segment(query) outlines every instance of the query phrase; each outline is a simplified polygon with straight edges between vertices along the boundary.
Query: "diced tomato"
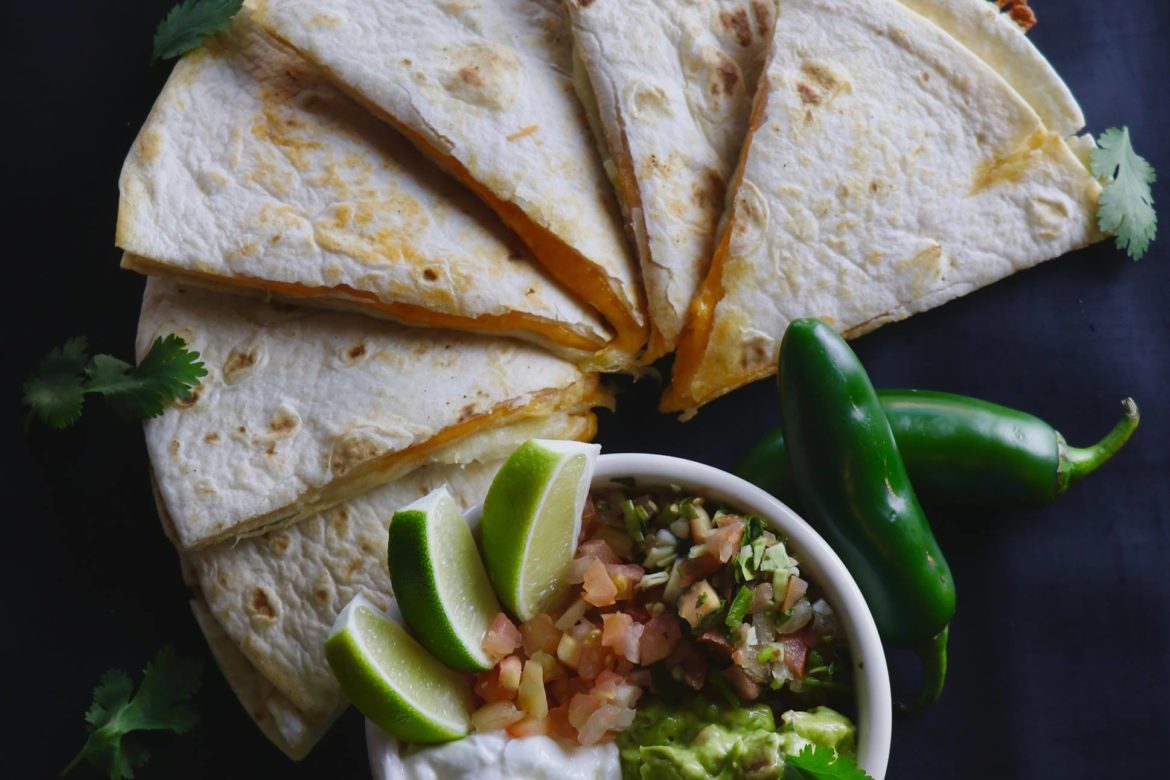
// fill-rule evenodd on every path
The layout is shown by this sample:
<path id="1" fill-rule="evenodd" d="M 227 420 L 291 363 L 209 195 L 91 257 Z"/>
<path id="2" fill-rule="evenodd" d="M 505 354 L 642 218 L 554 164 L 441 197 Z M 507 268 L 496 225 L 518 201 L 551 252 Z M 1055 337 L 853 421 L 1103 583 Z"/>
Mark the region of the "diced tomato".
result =
<path id="1" fill-rule="evenodd" d="M 603 629 L 601 643 L 604 647 L 620 648 L 627 633 L 633 624 L 633 620 L 629 615 L 619 612 L 602 615 Z"/>
<path id="2" fill-rule="evenodd" d="M 734 524 L 744 525 L 744 519 L 739 515 L 727 513 L 719 515 L 714 521 L 717 527 L 722 528 Z"/>
<path id="3" fill-rule="evenodd" d="M 638 601 L 636 601 L 627 605 L 623 605 L 623 610 L 626 614 L 630 615 L 633 620 L 638 623 L 645 623 L 649 622 L 652 616 L 646 606 Z"/>
<path id="4" fill-rule="evenodd" d="M 512 724 L 507 726 L 506 731 L 509 736 L 515 738 L 519 738 L 535 736 L 546 736 L 550 734 L 552 725 L 547 717 L 541 718 L 535 718 L 531 716 L 527 716 Z"/>
<path id="5" fill-rule="evenodd" d="M 643 690 L 638 686 L 631 684 L 621 675 L 607 671 L 599 674 L 591 693 L 595 694 L 606 702 L 612 703 L 625 707 L 634 707 Z"/>
<path id="6" fill-rule="evenodd" d="M 600 639 L 593 641 L 587 641 L 582 646 L 580 656 L 578 660 L 577 673 L 587 680 L 592 680 L 607 667 L 607 663 L 612 665 L 612 653 L 601 645 Z"/>
<path id="7" fill-rule="evenodd" d="M 714 657 L 726 660 L 730 658 L 735 649 L 729 640 L 722 634 L 717 631 L 711 630 L 705 630 L 698 638 L 698 642 L 702 648 Z"/>
<path id="8" fill-rule="evenodd" d="M 783 648 L 785 665 L 789 668 L 795 677 L 799 679 L 803 677 L 807 655 L 807 647 L 799 636 L 793 636 L 782 639 L 780 644 Z"/>
<path id="9" fill-rule="evenodd" d="M 705 542 L 708 548 L 718 559 L 722 563 L 726 563 L 739 552 L 742 537 L 744 529 L 744 520 L 737 519 L 722 525 L 709 536 Z"/>
<path id="10" fill-rule="evenodd" d="M 500 685 L 500 668 L 498 666 L 490 670 L 478 674 L 474 686 L 474 691 L 479 698 L 487 702 L 509 701 L 515 698 L 516 689 L 509 690 Z"/>
<path id="11" fill-rule="evenodd" d="M 714 574 L 722 568 L 723 564 L 713 553 L 709 552 L 695 558 L 690 558 L 682 562 L 680 566 L 681 584 L 683 588 L 688 587 L 698 581 Z"/>
<path id="12" fill-rule="evenodd" d="M 596 556 L 588 555 L 584 556 L 578 555 L 570 563 L 566 571 L 566 581 L 571 584 L 579 584 L 584 581 L 586 573 L 594 562 L 598 560 Z"/>
<path id="13" fill-rule="evenodd" d="M 522 640 L 520 631 L 505 614 L 501 612 L 496 615 L 482 641 L 482 649 L 489 655 L 497 659 L 501 659 L 512 653 L 520 645 Z"/>
<path id="14" fill-rule="evenodd" d="M 628 614 L 620 613 L 613 613 L 603 616 L 604 627 L 601 642 L 603 646 L 612 648 L 614 652 L 630 663 L 637 664 L 640 658 L 640 641 L 645 628 L 642 624 L 634 623 Z"/>
<path id="15" fill-rule="evenodd" d="M 618 600 L 628 600 L 633 598 L 636 593 L 635 587 L 640 581 L 644 575 L 644 569 L 640 566 L 633 564 L 607 564 L 605 569 L 618 591 L 615 597 Z"/>
<path id="16" fill-rule="evenodd" d="M 753 701 L 759 698 L 762 690 L 760 685 L 748 675 L 746 671 L 741 666 L 733 666 L 723 669 L 722 673 L 742 699 Z"/>
<path id="17" fill-rule="evenodd" d="M 605 564 L 617 564 L 622 562 L 618 556 L 606 541 L 599 539 L 592 539 L 579 546 L 577 553 L 577 557 L 595 557 Z"/>
<path id="18" fill-rule="evenodd" d="M 667 661 L 668 666 L 673 670 L 677 669 L 681 670 L 682 682 L 689 687 L 695 690 L 700 690 L 705 682 L 708 668 L 707 661 L 696 649 L 692 643 L 685 641 L 678 642 Z"/>
<path id="19" fill-rule="evenodd" d="M 618 528 L 607 525 L 601 525 L 591 535 L 592 540 L 601 541 L 607 544 L 612 551 L 621 559 L 628 560 L 634 557 L 634 540 L 624 528 Z"/>
<path id="20" fill-rule="evenodd" d="M 542 613 L 522 624 L 519 629 L 525 654 L 531 658 L 535 653 L 542 651 L 550 655 L 555 654 L 562 632 L 555 627 L 554 620 L 550 615 Z"/>
<path id="21" fill-rule="evenodd" d="M 643 633 L 640 639 L 640 662 L 645 666 L 654 663 L 667 657 L 681 637 L 682 633 L 677 619 L 671 612 L 664 612 L 645 624 Z"/>
<path id="22" fill-rule="evenodd" d="M 595 606 L 608 606 L 614 604 L 618 589 L 609 575 L 604 564 L 598 559 L 594 559 L 584 576 L 584 593 L 583 598 L 589 603 Z"/>
<path id="23" fill-rule="evenodd" d="M 550 708 L 547 720 L 550 725 L 550 734 L 559 737 L 572 740 L 576 739 L 577 734 L 576 730 L 568 720 L 569 705 L 567 702 L 556 707 Z"/>
<path id="24" fill-rule="evenodd" d="M 756 614 L 772 603 L 774 596 L 773 583 L 767 582 L 756 585 L 753 591 L 753 601 L 748 614 Z"/>
<path id="25" fill-rule="evenodd" d="M 595 693 L 578 693 L 571 698 L 568 708 L 568 721 L 575 728 L 579 730 L 599 707 L 604 703 L 603 699 Z"/>
<path id="26" fill-rule="evenodd" d="M 578 741 L 583 745 L 587 746 L 600 742 L 608 732 L 625 730 L 632 724 L 635 714 L 635 709 L 627 707 L 621 707 L 611 704 L 603 704 L 592 713 L 584 724 L 578 729 Z"/>

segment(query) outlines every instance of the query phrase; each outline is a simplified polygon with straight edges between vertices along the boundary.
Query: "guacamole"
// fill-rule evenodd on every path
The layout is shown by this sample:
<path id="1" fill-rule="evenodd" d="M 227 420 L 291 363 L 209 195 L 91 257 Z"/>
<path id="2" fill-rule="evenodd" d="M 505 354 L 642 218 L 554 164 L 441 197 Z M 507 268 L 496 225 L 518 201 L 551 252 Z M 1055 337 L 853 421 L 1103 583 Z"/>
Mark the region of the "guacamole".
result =
<path id="1" fill-rule="evenodd" d="M 628 780 L 762 780 L 783 778 L 785 768 L 784 755 L 794 755 L 810 744 L 825 746 L 852 757 L 855 750 L 855 728 L 849 719 L 834 710 L 822 706 L 809 711 L 788 711 L 781 715 L 782 726 L 778 731 L 772 711 L 766 704 L 729 708 L 700 698 L 684 706 L 669 706 L 657 702 L 640 707 L 632 727 L 618 735 L 623 779 Z"/>

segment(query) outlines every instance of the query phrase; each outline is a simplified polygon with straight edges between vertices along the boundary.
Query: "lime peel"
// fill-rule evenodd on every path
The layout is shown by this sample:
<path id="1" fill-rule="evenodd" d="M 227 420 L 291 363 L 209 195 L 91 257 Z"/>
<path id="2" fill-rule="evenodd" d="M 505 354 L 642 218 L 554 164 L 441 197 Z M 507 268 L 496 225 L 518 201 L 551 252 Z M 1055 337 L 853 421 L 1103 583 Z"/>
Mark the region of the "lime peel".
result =
<path id="1" fill-rule="evenodd" d="M 326 657 L 346 697 L 369 719 L 392 736 L 411 742 L 436 743 L 458 739 L 469 734 L 473 699 L 468 678 L 443 666 L 396 622 L 386 617 L 366 596 L 358 594 L 339 614 L 325 643 Z"/>
<path id="2" fill-rule="evenodd" d="M 564 574 L 575 552 L 582 514 L 600 446 L 581 442 L 533 439 L 520 446 L 500 469 L 485 498 L 482 517 L 482 541 L 488 573 L 502 602 L 523 622 L 553 606 L 566 589 Z"/>
<path id="3" fill-rule="evenodd" d="M 404 621 L 425 648 L 446 665 L 462 671 L 483 671 L 494 667 L 495 660 L 481 648 L 483 639 L 500 607 L 471 532 L 445 485 L 396 512 L 389 528 L 388 557 L 391 581 Z"/>

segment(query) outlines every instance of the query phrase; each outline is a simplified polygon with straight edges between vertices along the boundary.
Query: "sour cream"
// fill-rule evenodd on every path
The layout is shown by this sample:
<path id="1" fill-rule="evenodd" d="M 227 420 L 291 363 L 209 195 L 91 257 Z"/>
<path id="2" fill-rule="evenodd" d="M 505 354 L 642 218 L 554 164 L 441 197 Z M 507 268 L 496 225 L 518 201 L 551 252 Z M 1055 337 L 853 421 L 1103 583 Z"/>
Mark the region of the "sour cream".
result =
<path id="1" fill-rule="evenodd" d="M 407 748 L 401 756 L 397 745 L 368 724 L 368 739 L 372 740 L 377 731 L 379 739 L 388 743 L 385 750 L 371 751 L 371 756 L 378 756 L 371 765 L 376 780 L 621 780 L 618 749 L 613 742 L 587 747 L 542 736 L 511 738 L 502 731 L 477 733 L 460 740 L 436 746 Z"/>

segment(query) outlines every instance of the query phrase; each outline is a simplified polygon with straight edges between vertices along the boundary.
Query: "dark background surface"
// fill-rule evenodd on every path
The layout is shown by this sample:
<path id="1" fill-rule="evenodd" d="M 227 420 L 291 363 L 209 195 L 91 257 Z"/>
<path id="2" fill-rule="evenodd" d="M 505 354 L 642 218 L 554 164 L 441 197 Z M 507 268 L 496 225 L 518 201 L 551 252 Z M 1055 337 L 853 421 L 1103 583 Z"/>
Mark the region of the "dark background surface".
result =
<path id="1" fill-rule="evenodd" d="M 1042 415 L 1077 445 L 1094 441 L 1112 425 L 1127 394 L 1141 404 L 1143 423 L 1131 444 L 1100 473 L 1047 509 L 1016 513 L 946 510 L 931 515 L 959 586 L 959 611 L 952 630 L 951 675 L 943 701 L 918 720 L 896 720 L 889 778 L 1086 778 L 1170 775 L 1170 444 L 1170 240 L 1167 235 L 1136 265 L 1106 243 L 1044 265 L 911 320 L 884 328 L 854 343 L 878 386 L 915 386 L 976 395 Z M 162 536 L 151 502 L 139 429 L 113 420 L 97 403 L 78 428 L 62 435 L 24 421 L 18 383 L 46 351 L 74 334 L 88 334 L 96 350 L 130 355 L 143 280 L 118 268 L 113 240 L 119 166 L 168 71 L 148 64 L 151 32 L 171 2 L 4 3 L 3 123 L 12 140 L 4 146 L 5 380 L 3 384 L 6 498 L 3 579 L 7 606 L 3 632 L 5 736 L 0 778 L 53 777 L 82 744 L 91 688 L 111 665 L 135 672 L 165 643 L 211 661 L 187 605 L 175 555 Z M 1138 149 L 1163 173 L 1155 195 L 1163 214 L 1170 199 L 1170 148 L 1162 134 L 1169 129 L 1170 5 L 1163 0 L 1034 0 L 1041 23 L 1031 34 L 1082 100 L 1092 132 L 1128 123 Z M 303 763 L 291 764 L 262 738 L 213 668 L 197 701 L 204 722 L 185 738 L 158 737 L 141 778 L 365 777 L 368 773 L 360 719 L 350 712 Z M 659 388 L 644 381 L 621 396 L 618 415 L 603 415 L 599 439 L 607 451 L 667 452 L 728 468 L 778 417 L 770 381 L 725 396 L 685 426 L 653 411 Z M 896 690 L 913 684 L 914 664 L 895 653 Z"/>

